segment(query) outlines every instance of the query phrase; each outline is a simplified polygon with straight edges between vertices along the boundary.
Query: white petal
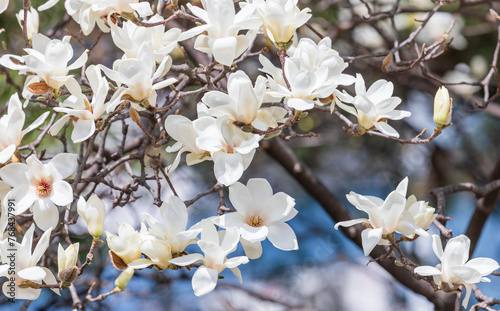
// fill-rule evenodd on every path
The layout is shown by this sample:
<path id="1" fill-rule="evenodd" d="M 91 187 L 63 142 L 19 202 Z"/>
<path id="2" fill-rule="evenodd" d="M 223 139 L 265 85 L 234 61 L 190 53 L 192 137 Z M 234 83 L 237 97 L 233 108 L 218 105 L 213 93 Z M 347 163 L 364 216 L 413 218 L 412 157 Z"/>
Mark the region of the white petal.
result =
<path id="1" fill-rule="evenodd" d="M 472 268 L 478 271 L 483 276 L 487 275 L 496 270 L 500 267 L 497 261 L 494 260 L 489 258 L 479 257 L 481 258 L 476 258 L 472 259 L 463 266 Z"/>
<path id="2" fill-rule="evenodd" d="M 60 153 L 53 157 L 51 161 L 47 165 L 51 171 L 52 176 L 56 179 L 64 179 L 68 177 L 74 173 L 76 169 L 77 165 L 77 155 L 69 153 Z"/>
<path id="3" fill-rule="evenodd" d="M 69 204 L 73 202 L 73 192 L 72 188 L 67 182 L 62 180 L 57 180 L 59 181 L 55 181 L 52 185 L 52 191 L 50 196 L 50 200 L 57 205 L 62 206 L 68 205 Z"/>
<path id="4" fill-rule="evenodd" d="M 218 38 L 214 40 L 209 40 L 209 44 L 210 46 L 215 60 L 220 63 L 227 66 L 231 66 L 233 61 L 236 57 L 235 52 L 236 54 L 237 39 L 234 37 L 229 37 L 225 38 Z"/>
<path id="5" fill-rule="evenodd" d="M 18 271 L 18 276 L 24 279 L 36 282 L 40 282 L 45 278 L 46 274 L 46 272 L 40 267 L 38 267 L 34 266 L 36 267 L 31 267 Z"/>
<path id="6" fill-rule="evenodd" d="M 52 227 L 56 227 L 59 221 L 59 213 L 57 208 L 50 200 L 44 199 L 39 199 L 41 200 L 36 200 L 32 208 L 33 212 L 33 216 L 34 220 L 38 227 L 44 231 Z"/>
<path id="7" fill-rule="evenodd" d="M 30 263 L 31 265 L 35 265 L 38 263 L 42 256 L 45 252 L 49 245 L 50 240 L 50 236 L 52 229 L 53 228 L 48 228 L 50 229 L 45 230 L 44 234 L 42 235 L 35 248 L 31 257 L 31 261 Z M 33 234 L 33 232 L 31 232 L 31 237 Z M 34 225 L 33 228 L 34 230 Z"/>
<path id="8" fill-rule="evenodd" d="M 74 143 L 79 143 L 84 141 L 91 137 L 93 133 L 94 135 L 95 129 L 95 123 L 93 119 L 88 120 L 80 119 L 75 122 L 73 131 L 71 137 Z"/>
<path id="9" fill-rule="evenodd" d="M 240 183 L 236 182 L 229 187 L 229 198 L 233 206 L 239 213 L 245 217 L 250 215 L 253 211 L 253 199 L 251 194 L 247 187 Z"/>
<path id="10" fill-rule="evenodd" d="M 383 230 L 383 228 L 379 228 L 373 229 L 368 228 L 364 230 L 363 230 L 361 234 L 364 253 L 365 256 L 368 256 L 375 247 L 380 241 L 382 236 Z"/>
<path id="11" fill-rule="evenodd" d="M 442 272 L 438 269 L 434 267 L 428 266 L 419 266 L 421 267 L 416 267 L 414 270 L 414 272 L 420 275 L 425 276 L 440 275 L 441 273 Z"/>
<path id="12" fill-rule="evenodd" d="M 204 266 L 200 266 L 196 271 L 193 276 L 192 281 L 192 287 L 196 296 L 202 296 L 207 294 L 211 292 L 215 289 L 217 282 L 218 278 L 218 274 L 217 270 L 208 268 Z"/>
<path id="13" fill-rule="evenodd" d="M 393 127 L 389 125 L 385 122 L 373 122 L 373 124 L 377 130 L 378 130 L 382 133 L 388 136 L 393 137 L 399 138 L 400 135 L 399 134 Z"/>
<path id="14" fill-rule="evenodd" d="M 12 156 L 17 148 L 18 147 L 14 144 L 12 144 L 8 146 L 0 152 L 0 163 L 4 164 L 5 163 L 10 160 Z"/>
<path id="15" fill-rule="evenodd" d="M 175 258 L 171 259 L 169 262 L 176 265 L 181 266 L 186 266 L 203 260 L 204 259 L 203 255 L 196 253 L 192 254 L 190 254 Z"/>
<path id="16" fill-rule="evenodd" d="M 244 170 L 244 166 L 243 161 L 240 154 L 230 154 L 222 152 L 217 152 L 213 154 L 214 166 L 214 172 L 218 182 L 228 186 L 236 182 L 242 175 Z"/>
<path id="17" fill-rule="evenodd" d="M 262 253 L 262 245 L 260 241 L 255 242 L 253 243 L 248 241 L 244 239 L 240 239 L 240 242 L 244 250 L 246 256 L 250 259 L 256 259 L 261 257 Z"/>
<path id="18" fill-rule="evenodd" d="M 237 256 L 239 257 L 234 257 L 227 260 L 226 261 L 224 264 L 227 268 L 234 268 L 242 264 L 245 264 L 249 262 L 249 259 L 245 256 Z"/>
<path id="19" fill-rule="evenodd" d="M 337 231 L 339 226 L 348 227 L 358 224 L 366 222 L 369 222 L 369 220 L 365 218 L 361 218 L 359 219 L 355 219 L 347 221 L 342 221 L 337 223 L 334 228 L 335 228 Z"/>
<path id="20" fill-rule="evenodd" d="M 296 236 L 292 228 L 288 224 L 284 223 L 274 223 L 268 227 L 269 231 L 268 236 L 269 241 L 277 248 L 283 250 L 298 250 L 298 244 Z"/>
<path id="21" fill-rule="evenodd" d="M 29 171 L 29 167 L 25 164 L 21 163 L 12 163 L 5 166 L 0 169 L 0 175 L 1 179 L 12 187 L 15 187 L 19 185 L 27 185 L 28 183 L 27 178 L 25 173 Z"/>

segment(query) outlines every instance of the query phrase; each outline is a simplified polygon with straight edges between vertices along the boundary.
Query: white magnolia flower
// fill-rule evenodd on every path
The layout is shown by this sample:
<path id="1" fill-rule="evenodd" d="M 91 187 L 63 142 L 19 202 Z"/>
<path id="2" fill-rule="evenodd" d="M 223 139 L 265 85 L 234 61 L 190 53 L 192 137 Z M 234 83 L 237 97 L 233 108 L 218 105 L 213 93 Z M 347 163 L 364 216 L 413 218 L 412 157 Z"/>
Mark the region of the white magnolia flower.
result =
<path id="1" fill-rule="evenodd" d="M 4 134 L 0 136 L 0 163 L 5 163 L 10 159 L 21 142 L 22 138 L 29 132 L 39 127 L 46 119 L 50 112 L 47 111 L 40 116 L 29 126 L 23 130 L 22 128 L 24 125 L 26 117 L 22 107 L 22 105 L 16 93 L 11 96 L 7 104 L 8 108 L 7 114 L 3 115 L 0 119 L 0 132 Z"/>
<path id="2" fill-rule="evenodd" d="M 0 245 L 1 258 L 5 264 L 0 265 L 0 277 L 6 277 L 10 280 L 4 282 L 3 287 L 3 293 L 9 298 L 33 300 L 39 297 L 41 290 L 24 286 L 28 282 L 39 284 L 58 284 L 52 272 L 47 267 L 38 267 L 37 264 L 45 252 L 49 245 L 52 227 L 45 231 L 38 242 L 32 253 L 32 243 L 35 226 L 31 225 L 24 235 L 21 243 L 4 240 Z M 15 282 L 11 282 L 12 275 L 9 269 L 11 266 L 8 256 L 15 252 Z M 15 297 L 11 297 L 9 294 L 11 286 L 15 286 Z M 59 288 L 50 289 L 59 295 Z"/>
<path id="3" fill-rule="evenodd" d="M 155 236 L 163 239 L 168 242 L 171 246 L 172 253 L 179 253 L 183 252 L 187 245 L 193 242 L 197 235 L 200 233 L 201 229 L 190 228 L 186 230 L 188 219 L 188 215 L 186 206 L 180 198 L 176 196 L 171 196 L 168 202 L 164 202 L 160 208 L 161 221 L 148 213 L 142 213 L 150 228 L 148 232 Z"/>
<path id="4" fill-rule="evenodd" d="M 249 6 L 244 6 L 236 15 L 233 0 L 201 0 L 204 10 L 188 3 L 188 7 L 192 13 L 206 22 L 206 24 L 196 28 L 198 33 L 206 30 L 207 34 L 202 34 L 197 37 L 194 47 L 198 50 L 205 53 L 213 55 L 215 60 L 220 63 L 227 66 L 231 66 L 234 59 L 241 55 L 249 46 L 256 34 L 255 30 L 259 28 L 261 24 L 257 19 L 253 17 L 253 7 Z M 249 30 L 246 34 L 239 34 L 240 30 Z M 191 33 L 196 29 L 192 29 Z"/>
<path id="5" fill-rule="evenodd" d="M 118 224 L 118 235 L 106 231 L 107 238 L 106 240 L 107 244 L 110 249 L 110 255 L 115 268 L 122 270 L 135 261 L 140 259 L 141 255 L 140 247 L 139 247 L 141 240 L 141 233 L 137 231 L 130 225 L 126 223 Z"/>
<path id="6" fill-rule="evenodd" d="M 216 177 L 219 182 L 225 185 L 229 185 L 237 181 L 249 165 L 252 160 L 261 137 L 256 134 L 246 133 L 237 128 L 228 117 L 220 117 L 216 119 L 206 116 L 193 121 L 179 115 L 169 115 L 165 122 L 165 127 L 168 134 L 178 142 L 172 146 L 167 148 L 167 152 L 178 152 L 175 160 L 169 169 L 172 170 L 176 168 L 180 160 L 180 157 L 183 152 L 190 152 L 186 158 L 188 165 L 196 164 L 209 159 L 214 161 L 214 172 Z"/>
<path id="7" fill-rule="evenodd" d="M 119 85 L 123 84 L 127 86 L 120 86 L 113 95 L 106 107 L 107 113 L 111 112 L 119 105 L 122 100 L 128 100 L 136 110 L 140 111 L 151 106 L 156 107 L 157 90 L 164 88 L 176 82 L 176 78 L 170 78 L 153 84 L 155 80 L 163 77 L 168 71 L 172 64 L 172 60 L 170 56 L 166 56 L 157 68 L 153 53 L 151 42 L 146 42 L 140 47 L 137 58 L 128 58 L 116 60 L 113 65 L 113 70 L 101 65 L 98 65 L 108 77 Z"/>
<path id="8" fill-rule="evenodd" d="M 77 154 L 61 153 L 52 158 L 47 164 L 44 164 L 33 155 L 26 160 L 26 164 L 22 163 L 11 163 L 0 169 L 0 178 L 14 188 L 6 195 L 3 201 L 3 205 L 8 204 L 8 199 L 12 199 L 16 202 L 14 214 L 19 215 L 31 207 L 34 220 L 38 227 L 44 231 L 51 227 L 56 227 L 59 220 L 59 212 L 56 205 L 63 206 L 70 204 L 73 200 L 73 191 L 71 186 L 67 182 L 63 180 L 73 174 L 77 166 Z"/>
<path id="9" fill-rule="evenodd" d="M 224 214 L 214 221 L 216 224 L 224 228 L 238 228 L 240 234 L 243 239 L 251 243 L 260 242 L 267 238 L 276 247 L 282 250 L 297 250 L 298 246 L 297 239 L 293 230 L 286 222 L 293 218 L 298 212 L 294 207 L 295 203 L 294 199 L 288 195 L 282 192 L 277 193 L 273 195 L 273 191 L 267 180 L 258 178 L 249 180 L 246 186 L 238 182 L 229 187 L 229 198 L 236 212 Z M 247 254 L 250 258 L 254 259 L 253 253 Z"/>
<path id="10" fill-rule="evenodd" d="M 285 75 L 288 80 L 291 89 L 289 89 L 284 80 L 282 70 L 275 67 L 268 59 L 263 56 L 259 56 L 259 60 L 263 66 L 262 71 L 274 77 L 268 81 L 271 88 L 267 95 L 272 98 L 279 100 L 284 97 L 287 105 L 298 110 L 306 110 L 314 108 L 314 104 L 319 105 L 329 104 L 332 100 L 334 90 L 340 85 L 350 85 L 355 82 L 354 77 L 342 73 L 348 65 L 343 60 L 336 51 L 331 48 L 331 39 L 327 37 L 322 40 L 317 44 L 310 39 L 306 38 L 300 40 L 296 47 L 291 47 L 288 51 L 290 57 L 285 60 Z M 335 107 L 333 102 L 332 109 Z"/>
<path id="11" fill-rule="evenodd" d="M 270 98 L 274 98 L 278 101 L 284 98 L 285 104 L 294 109 L 302 111 L 312 109 L 315 104 L 323 105 L 320 99 L 329 97 L 338 85 L 324 82 L 329 80 L 328 76 L 329 72 L 328 67 L 322 67 L 316 70 L 311 71 L 304 69 L 290 58 L 286 58 L 284 69 L 285 75 L 290 86 L 290 90 L 287 86 L 282 76 L 282 71 L 278 69 L 270 70 L 270 61 L 260 54 L 259 59 L 264 67 L 263 71 L 272 74 L 272 78 L 268 78 L 268 82 L 270 89 L 267 94 Z"/>
<path id="12" fill-rule="evenodd" d="M 219 91 L 211 91 L 206 93 L 202 98 L 202 102 L 211 108 L 206 112 L 215 117 L 224 115 L 229 117 L 231 120 L 236 121 L 242 124 L 252 125 L 261 130 L 266 130 L 270 127 L 276 127 L 281 118 L 287 113 L 286 110 L 280 107 L 272 107 L 281 111 L 281 117 L 277 121 L 273 115 L 273 110 L 269 108 L 261 108 L 262 103 L 266 92 L 266 87 L 265 78 L 261 76 L 258 77 L 253 88 L 251 79 L 242 71 L 237 71 L 229 76 L 227 88 L 228 94 L 223 93 Z"/>
<path id="13" fill-rule="evenodd" d="M 239 239 L 239 234 L 237 229 L 227 229 L 222 239 L 214 226 L 210 221 L 204 220 L 202 224 L 201 238 L 197 243 L 205 255 L 195 253 L 171 259 L 170 263 L 181 266 L 185 266 L 200 262 L 204 265 L 198 267 L 192 278 L 192 286 L 196 296 L 202 296 L 211 292 L 216 286 L 218 280 L 218 276 L 225 268 L 229 268 L 242 283 L 241 272 L 237 267 L 241 264 L 245 264 L 250 260 L 245 256 L 239 256 L 228 259 L 226 256 L 236 250 Z"/>
<path id="14" fill-rule="evenodd" d="M 307 22 L 311 16 L 309 7 L 301 10 L 297 7 L 298 0 L 265 0 L 267 1 L 256 1 L 258 13 L 262 21 L 265 35 L 272 41 L 276 43 L 281 48 L 285 48 L 295 34 L 297 28 L 298 28 Z"/>
<path id="15" fill-rule="evenodd" d="M 500 268 L 498 262 L 492 259 L 483 257 L 472 259 L 468 261 L 469 255 L 470 241 L 468 237 L 463 235 L 450 239 L 447 244 L 444 250 L 439 236 L 433 234 L 433 250 L 436 255 L 442 262 L 435 267 L 427 266 L 422 266 L 415 268 L 414 272 L 423 276 L 432 276 L 436 284 L 441 286 L 446 292 L 456 292 L 461 284 L 466 288 L 466 294 L 462 304 L 466 309 L 471 294 L 472 284 L 480 282 L 491 282 L 485 276 Z"/>
<path id="16" fill-rule="evenodd" d="M 424 237 L 431 237 L 424 229 L 416 225 L 415 220 L 412 215 L 408 210 L 414 203 L 414 197 L 409 200 L 410 206 L 408 206 L 406 196 L 408 181 L 407 177 L 400 182 L 396 189 L 389 194 L 385 200 L 371 196 L 365 196 L 352 192 L 346 196 L 349 202 L 354 205 L 357 209 L 367 213 L 370 218 L 363 218 L 340 222 L 335 225 L 335 230 L 340 226 L 347 227 L 361 223 L 367 228 L 361 232 L 363 249 L 365 256 L 368 256 L 377 244 L 385 245 L 388 244 L 387 237 L 395 231 L 411 237 L 417 234 Z"/>
<path id="17" fill-rule="evenodd" d="M 77 211 L 79 215 L 87 224 L 89 234 L 93 236 L 94 240 L 96 240 L 103 234 L 104 230 L 105 206 L 103 201 L 98 196 L 94 194 L 86 201 L 81 195 L 77 203 Z"/>
<path id="18" fill-rule="evenodd" d="M 73 121 L 74 127 L 71 137 L 74 143 L 79 143 L 85 141 L 93 135 L 96 129 L 96 121 L 99 120 L 105 111 L 105 107 L 104 103 L 109 89 L 109 85 L 107 81 L 102 75 L 98 66 L 92 65 L 86 69 L 86 75 L 90 84 L 93 94 L 92 100 L 89 104 L 87 97 L 82 93 L 71 95 L 62 102 L 59 107 L 55 107 L 54 111 L 65 113 L 66 114 L 53 124 L 49 131 L 50 135 L 56 135 L 70 119 Z"/>
<path id="19" fill-rule="evenodd" d="M 8 54 L 4 55 L 0 58 L 0 64 L 10 69 L 19 70 L 19 74 L 36 73 L 36 78 L 31 77 L 26 81 L 30 83 L 24 86 L 29 90 L 37 89 L 39 94 L 49 93 L 51 88 L 57 91 L 61 86 L 65 85 L 74 94 L 81 92 L 79 84 L 72 75 L 68 75 L 69 71 L 81 67 L 86 63 L 88 55 L 86 50 L 74 63 L 68 66 L 68 62 L 73 58 L 73 49 L 69 42 L 71 37 L 66 35 L 63 40 L 55 39 L 51 39 L 41 34 L 33 34 L 32 43 L 33 48 L 26 48 L 25 51 L 28 55 L 20 56 Z M 35 84 L 37 82 L 43 82 L 46 87 L 41 87 Z M 25 91 L 22 96 L 25 96 Z"/>
<path id="20" fill-rule="evenodd" d="M 172 28 L 165 32 L 165 25 L 159 25 L 152 27 L 145 27 L 139 26 L 130 21 L 123 22 L 123 27 L 119 27 L 114 24 L 110 24 L 111 30 L 111 34 L 113 41 L 117 47 L 121 49 L 125 54 L 123 58 L 137 58 L 141 47 L 145 43 L 150 43 L 152 47 L 154 58 L 157 63 L 161 63 L 164 58 L 177 46 L 177 42 L 187 39 L 186 37 L 182 35 L 181 30 L 177 28 Z M 161 16 L 155 15 L 146 22 L 153 23 L 164 20 Z"/>
<path id="21" fill-rule="evenodd" d="M 342 93 L 336 90 L 335 94 L 337 97 L 337 105 L 346 111 L 356 116 L 359 124 L 364 130 L 369 130 L 375 128 L 384 134 L 393 137 L 399 137 L 399 133 L 394 128 L 387 124 L 387 120 L 399 120 L 405 117 L 409 117 L 412 113 L 405 111 L 393 110 L 401 103 L 401 99 L 397 97 L 392 97 L 394 87 L 392 83 L 385 80 L 378 80 L 367 90 L 362 76 L 357 73 L 355 86 L 356 96 L 353 97 L 345 92 Z M 343 104 L 345 103 L 352 104 L 352 106 Z"/>
<path id="22" fill-rule="evenodd" d="M 28 40 L 32 40 L 32 34 L 34 33 L 38 33 L 39 27 L 39 16 L 38 12 L 34 7 L 30 7 L 29 11 L 27 13 L 27 32 Z M 21 9 L 17 14 L 16 12 L 16 17 L 21 28 L 23 28 L 24 16 L 24 9 Z"/>
<path id="23" fill-rule="evenodd" d="M 88 0 L 65 0 L 65 7 L 67 12 L 80 26 L 84 34 L 87 35 L 91 33 L 96 24 L 102 32 L 110 32 L 108 17 L 113 14 L 132 14 L 136 11 L 139 16 L 143 18 L 154 14 L 148 1 L 140 2 L 137 0 L 112 0 L 108 1 Z"/>

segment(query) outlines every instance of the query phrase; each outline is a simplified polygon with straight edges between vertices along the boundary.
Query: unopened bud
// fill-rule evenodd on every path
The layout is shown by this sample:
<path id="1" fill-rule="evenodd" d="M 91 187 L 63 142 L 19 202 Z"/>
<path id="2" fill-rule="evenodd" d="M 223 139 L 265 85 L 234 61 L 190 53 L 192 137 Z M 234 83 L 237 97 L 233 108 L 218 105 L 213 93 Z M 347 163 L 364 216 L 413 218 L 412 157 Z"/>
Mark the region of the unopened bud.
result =
<path id="1" fill-rule="evenodd" d="M 59 244 L 58 251 L 58 269 L 59 273 L 68 268 L 75 266 L 77 262 L 79 249 L 79 243 L 74 243 L 76 244 L 71 244 L 65 251 L 61 245 L 62 244 Z"/>
<path id="2" fill-rule="evenodd" d="M 434 120 L 438 127 L 441 128 L 449 126 L 451 122 L 452 110 L 452 100 L 447 89 L 443 85 L 436 93 L 434 101 Z"/>
<path id="3" fill-rule="evenodd" d="M 123 291 L 126 287 L 128 283 L 134 274 L 135 270 L 133 269 L 135 268 L 129 267 L 127 269 L 120 273 L 120 274 L 115 281 L 115 285 L 117 290 L 119 291 Z"/>

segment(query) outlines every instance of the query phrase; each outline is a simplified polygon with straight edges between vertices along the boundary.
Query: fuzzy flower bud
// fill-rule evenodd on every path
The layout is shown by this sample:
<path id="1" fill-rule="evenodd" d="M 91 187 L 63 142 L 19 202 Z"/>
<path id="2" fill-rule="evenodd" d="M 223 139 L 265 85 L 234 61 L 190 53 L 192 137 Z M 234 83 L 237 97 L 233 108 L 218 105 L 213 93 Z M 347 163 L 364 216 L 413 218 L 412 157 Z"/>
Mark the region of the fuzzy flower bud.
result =
<path id="1" fill-rule="evenodd" d="M 69 246 L 65 251 L 59 243 L 58 252 L 58 277 L 62 282 L 64 287 L 68 286 L 75 280 L 78 275 L 78 269 L 76 266 L 78 257 L 79 247 L 79 243 L 76 243 Z"/>
<path id="2" fill-rule="evenodd" d="M 92 195 L 86 203 L 85 199 L 81 195 L 77 205 L 77 211 L 80 217 L 84 219 L 87 224 L 89 233 L 97 240 L 104 232 L 104 227 L 105 207 L 104 202 L 96 195 Z"/>
<path id="3" fill-rule="evenodd" d="M 116 278 L 115 283 L 116 288 L 115 289 L 119 291 L 123 291 L 126 287 L 128 283 L 134 274 L 135 270 L 134 268 L 130 267 L 127 268 L 127 269 L 120 273 L 120 275 Z"/>
<path id="4" fill-rule="evenodd" d="M 443 85 L 436 93 L 434 101 L 434 120 L 438 127 L 438 128 L 442 128 L 451 125 L 452 107 L 452 100 L 447 89 Z"/>

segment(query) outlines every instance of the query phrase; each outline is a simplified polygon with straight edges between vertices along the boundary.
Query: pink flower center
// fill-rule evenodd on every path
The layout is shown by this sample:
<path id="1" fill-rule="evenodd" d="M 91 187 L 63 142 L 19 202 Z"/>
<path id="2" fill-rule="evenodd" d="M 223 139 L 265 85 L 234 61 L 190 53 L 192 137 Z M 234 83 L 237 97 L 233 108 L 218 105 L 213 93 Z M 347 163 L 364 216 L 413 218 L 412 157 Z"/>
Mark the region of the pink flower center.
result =
<path id="1" fill-rule="evenodd" d="M 249 225 L 253 227 L 261 227 L 263 225 L 264 221 L 260 216 L 256 215 L 248 218 L 247 223 Z"/>
<path id="2" fill-rule="evenodd" d="M 50 194 L 52 190 L 52 184 L 44 178 L 43 178 L 39 180 L 38 179 L 35 185 L 35 193 L 40 197 L 44 198 L 50 195 Z"/>

